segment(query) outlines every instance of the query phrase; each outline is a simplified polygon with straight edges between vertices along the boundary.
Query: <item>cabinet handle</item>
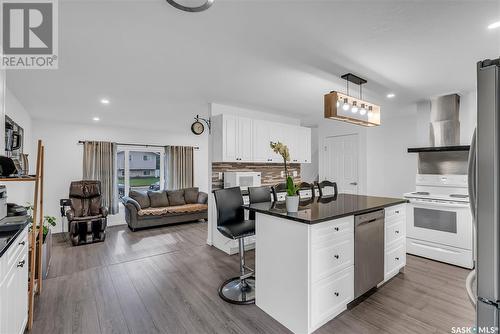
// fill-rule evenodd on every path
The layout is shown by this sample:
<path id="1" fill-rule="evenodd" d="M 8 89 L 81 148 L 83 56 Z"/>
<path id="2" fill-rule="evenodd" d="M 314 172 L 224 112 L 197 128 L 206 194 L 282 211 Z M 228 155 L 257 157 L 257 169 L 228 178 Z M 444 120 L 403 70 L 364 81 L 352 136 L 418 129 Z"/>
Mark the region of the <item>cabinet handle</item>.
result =
<path id="1" fill-rule="evenodd" d="M 339 259 L 339 255 L 335 255 L 333 256 L 337 259 Z"/>
<path id="2" fill-rule="evenodd" d="M 339 227 L 334 227 L 335 232 L 336 231 L 339 231 Z"/>
<path id="3" fill-rule="evenodd" d="M 17 267 L 22 267 L 20 268 L 24 267 L 25 261 L 26 260 L 21 260 L 23 261 L 19 261 L 17 265 Z"/>
<path id="4" fill-rule="evenodd" d="M 396 257 L 395 260 L 398 261 L 401 259 L 398 257 Z"/>
<path id="5" fill-rule="evenodd" d="M 17 245 L 23 245 L 24 246 L 25 245 L 25 241 L 24 240 L 18 243 L 20 244 Z"/>
<path id="6" fill-rule="evenodd" d="M 398 214 L 400 213 L 399 210 L 396 210 L 395 213 Z"/>
<path id="7" fill-rule="evenodd" d="M 340 295 L 338 294 L 340 293 L 336 292 L 333 294 L 337 297 Z"/>

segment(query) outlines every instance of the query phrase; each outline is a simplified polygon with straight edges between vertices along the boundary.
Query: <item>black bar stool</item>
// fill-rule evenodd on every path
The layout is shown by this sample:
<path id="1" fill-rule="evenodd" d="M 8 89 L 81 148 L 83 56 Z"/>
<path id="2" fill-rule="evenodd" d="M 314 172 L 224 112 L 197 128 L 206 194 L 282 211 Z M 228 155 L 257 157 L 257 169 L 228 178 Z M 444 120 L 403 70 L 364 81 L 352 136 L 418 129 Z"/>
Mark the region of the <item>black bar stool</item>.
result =
<path id="1" fill-rule="evenodd" d="M 266 186 L 262 186 L 258 187 L 250 187 L 248 188 L 249 196 L 249 203 L 251 204 L 256 203 L 260 203 L 271 202 L 271 191 L 270 187 Z M 249 219 L 254 220 L 255 220 L 255 213 L 256 212 L 252 211 L 249 214 Z"/>
<path id="2" fill-rule="evenodd" d="M 317 186 L 319 190 L 319 195 L 321 198 L 324 194 L 323 190 L 324 190 L 325 187 L 333 187 L 334 191 L 333 197 L 334 195 L 335 197 L 338 193 L 338 190 L 336 182 L 331 182 L 327 180 L 325 180 L 318 183 L 316 181 Z"/>
<path id="3" fill-rule="evenodd" d="M 229 279 L 222 283 L 218 291 L 220 297 L 227 302 L 235 304 L 251 304 L 255 303 L 255 284 L 254 271 L 245 266 L 244 249 L 244 237 L 255 235 L 255 220 L 244 220 L 243 198 L 239 187 L 214 190 L 214 194 L 217 210 L 217 228 L 220 233 L 227 237 L 238 241 L 239 245 L 240 269 L 240 275 Z"/>
<path id="4" fill-rule="evenodd" d="M 286 193 L 286 185 L 285 183 L 282 183 L 272 186 L 272 193 L 274 202 L 277 202 L 278 200 L 278 194 L 285 193 Z"/>
<path id="5" fill-rule="evenodd" d="M 314 183 L 302 182 L 301 182 L 299 186 L 300 187 L 297 193 L 301 199 L 306 198 L 315 198 L 315 189 Z M 307 196 L 307 195 L 303 193 L 303 191 L 307 191 L 310 190 L 311 192 L 311 196 Z"/>

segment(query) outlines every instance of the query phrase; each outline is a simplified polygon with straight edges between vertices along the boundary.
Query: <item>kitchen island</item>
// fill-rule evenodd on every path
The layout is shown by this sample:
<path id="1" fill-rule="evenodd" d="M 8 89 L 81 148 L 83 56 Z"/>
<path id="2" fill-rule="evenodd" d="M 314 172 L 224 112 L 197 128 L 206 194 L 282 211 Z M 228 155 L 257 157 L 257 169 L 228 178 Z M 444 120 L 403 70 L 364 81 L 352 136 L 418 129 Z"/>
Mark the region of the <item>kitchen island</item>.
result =
<path id="1" fill-rule="evenodd" d="M 332 196 L 301 200 L 298 213 L 288 213 L 284 202 L 266 203 L 257 203 L 245 206 L 247 210 L 256 212 L 256 242 L 255 265 L 256 287 L 256 305 L 294 333 L 311 333 L 341 313 L 354 298 L 354 222 L 355 216 L 379 210 L 385 210 L 384 263 L 384 277 L 380 284 L 395 276 L 405 264 L 405 214 L 406 200 L 390 198 L 344 194 Z"/>

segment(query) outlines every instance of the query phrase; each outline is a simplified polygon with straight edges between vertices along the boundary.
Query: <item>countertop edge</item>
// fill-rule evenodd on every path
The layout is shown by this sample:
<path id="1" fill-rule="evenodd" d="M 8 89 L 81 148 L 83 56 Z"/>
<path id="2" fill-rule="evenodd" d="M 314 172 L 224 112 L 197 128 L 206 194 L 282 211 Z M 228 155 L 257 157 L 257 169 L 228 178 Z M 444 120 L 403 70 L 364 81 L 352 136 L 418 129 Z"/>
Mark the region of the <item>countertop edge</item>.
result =
<path id="1" fill-rule="evenodd" d="M 22 226 L 22 227 L 18 229 L 18 230 L 9 241 L 6 246 L 2 249 L 0 249 L 0 257 L 1 257 L 7 252 L 14 242 L 19 236 L 27 227 L 29 224 L 29 222 L 27 220 Z"/>
<path id="2" fill-rule="evenodd" d="M 394 202 L 389 203 L 372 207 L 366 209 L 358 210 L 347 213 L 319 219 L 312 221 L 298 217 L 288 216 L 266 210 L 251 208 L 247 205 L 243 205 L 244 209 L 255 212 L 265 214 L 279 218 L 284 219 L 290 220 L 310 225 L 311 225 L 350 216 L 362 214 L 381 209 L 388 207 L 406 203 L 410 202 L 406 199 L 394 199 Z"/>

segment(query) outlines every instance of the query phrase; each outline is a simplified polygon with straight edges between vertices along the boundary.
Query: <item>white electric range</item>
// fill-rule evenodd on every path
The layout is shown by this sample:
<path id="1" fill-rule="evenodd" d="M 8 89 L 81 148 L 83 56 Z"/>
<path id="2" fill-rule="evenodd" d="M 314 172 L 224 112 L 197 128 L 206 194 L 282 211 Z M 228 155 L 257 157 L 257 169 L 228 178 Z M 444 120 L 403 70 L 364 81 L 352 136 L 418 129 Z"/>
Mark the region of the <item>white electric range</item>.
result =
<path id="1" fill-rule="evenodd" d="M 474 234 L 472 216 L 470 209 L 468 192 L 467 175 L 439 175 L 417 174 L 416 179 L 416 191 L 404 195 L 409 201 L 409 208 L 407 212 L 407 253 L 416 255 L 468 268 L 473 268 L 473 238 Z"/>

